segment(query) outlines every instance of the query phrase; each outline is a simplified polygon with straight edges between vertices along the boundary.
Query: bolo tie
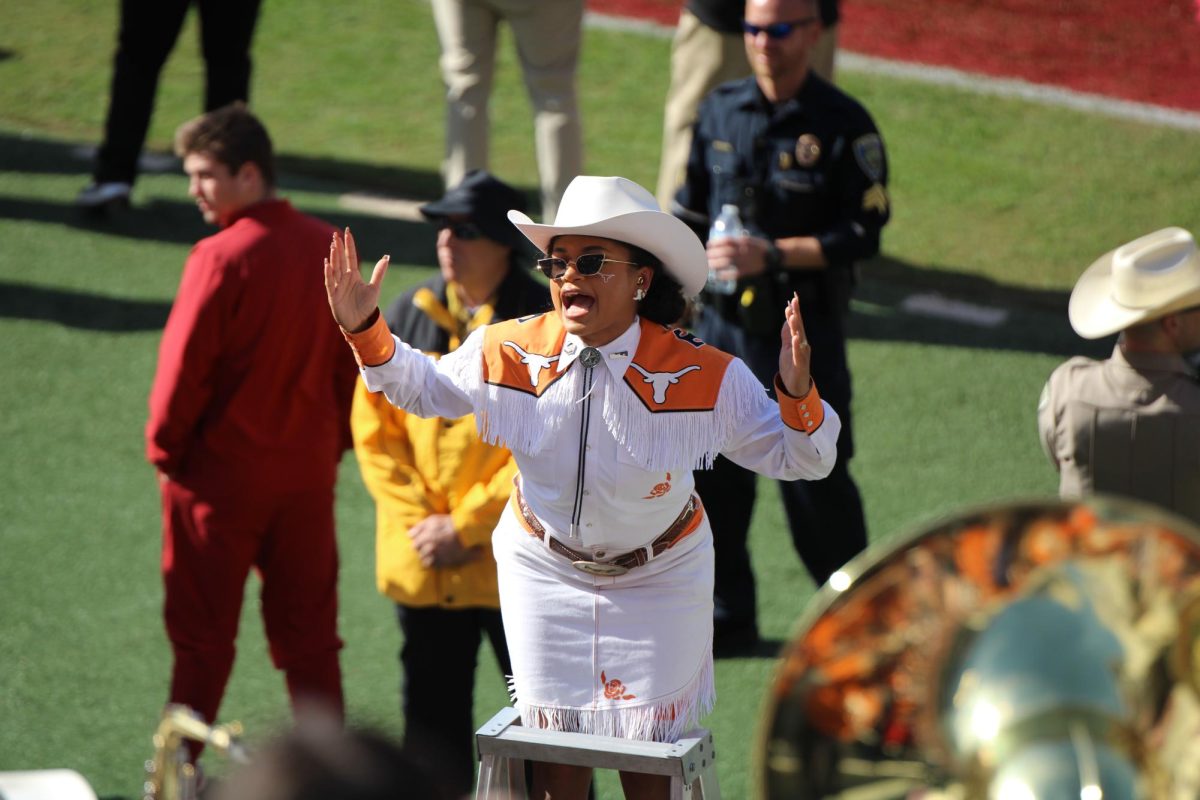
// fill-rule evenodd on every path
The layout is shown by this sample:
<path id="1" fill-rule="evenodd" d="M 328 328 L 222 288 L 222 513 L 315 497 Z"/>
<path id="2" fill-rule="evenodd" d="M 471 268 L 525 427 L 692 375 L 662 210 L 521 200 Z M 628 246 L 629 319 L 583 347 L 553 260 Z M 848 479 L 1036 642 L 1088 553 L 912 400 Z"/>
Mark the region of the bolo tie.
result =
<path id="1" fill-rule="evenodd" d="M 585 451 L 590 423 L 591 394 L 593 387 L 594 368 L 600 364 L 602 356 L 598 348 L 587 346 L 581 352 L 577 360 L 584 369 L 583 386 L 583 394 L 579 401 L 582 405 L 578 450 L 577 477 L 575 499 L 568 535 L 575 539 L 580 539 L 580 523 L 582 514 L 583 494 L 585 482 L 586 462 Z"/>

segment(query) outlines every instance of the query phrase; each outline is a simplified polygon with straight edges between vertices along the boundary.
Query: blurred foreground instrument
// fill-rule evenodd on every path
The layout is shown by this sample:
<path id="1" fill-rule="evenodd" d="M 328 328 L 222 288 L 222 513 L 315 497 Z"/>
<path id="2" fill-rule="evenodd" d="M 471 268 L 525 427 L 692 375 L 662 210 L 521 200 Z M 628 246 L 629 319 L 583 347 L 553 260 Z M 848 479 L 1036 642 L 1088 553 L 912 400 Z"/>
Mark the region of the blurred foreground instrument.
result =
<path id="1" fill-rule="evenodd" d="M 868 800 L 909 799 L 1018 800 L 1200 797 L 1200 530 L 1185 520 L 1133 501 L 1093 498 L 1083 502 L 1039 501 L 1010 503 L 963 512 L 882 550 L 872 549 L 852 562 L 816 596 L 785 651 L 774 681 L 758 749 L 760 785 L 766 798 Z"/>
<path id="2" fill-rule="evenodd" d="M 224 725 L 212 726 L 203 721 L 196 713 L 186 706 L 173 704 L 166 707 L 161 721 L 153 737 L 155 756 L 145 764 L 146 775 L 143 800 L 197 800 L 199 786 L 197 770 L 189 758 L 188 741 L 201 742 L 239 764 L 249 763 L 248 752 L 239 740 L 242 730 L 240 723 L 234 722 Z"/>

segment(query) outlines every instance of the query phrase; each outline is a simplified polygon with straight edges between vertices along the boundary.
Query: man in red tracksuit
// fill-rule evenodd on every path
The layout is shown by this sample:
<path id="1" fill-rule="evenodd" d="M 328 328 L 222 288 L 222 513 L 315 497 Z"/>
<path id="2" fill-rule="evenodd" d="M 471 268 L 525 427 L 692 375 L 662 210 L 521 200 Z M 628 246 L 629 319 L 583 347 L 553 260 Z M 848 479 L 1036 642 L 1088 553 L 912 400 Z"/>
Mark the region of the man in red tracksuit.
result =
<path id="1" fill-rule="evenodd" d="M 161 342 L 146 431 L 147 458 L 159 471 L 163 504 L 164 616 L 174 658 L 169 701 L 189 706 L 210 722 L 214 720 L 234 661 L 236 636 L 247 576 L 254 567 L 262 578 L 261 607 L 272 660 L 284 673 L 292 704 L 313 699 L 340 717 L 343 707 L 337 629 L 337 556 L 334 527 L 333 496 L 338 461 L 349 442 L 349 409 L 356 373 L 354 362 L 327 310 L 320 257 L 328 248 L 334 229 L 275 196 L 272 146 L 266 130 L 243 106 L 234 105 L 208 113 L 179 128 L 175 150 L 183 159 L 191 193 L 205 219 L 222 230 L 198 242 L 190 254 Z"/>

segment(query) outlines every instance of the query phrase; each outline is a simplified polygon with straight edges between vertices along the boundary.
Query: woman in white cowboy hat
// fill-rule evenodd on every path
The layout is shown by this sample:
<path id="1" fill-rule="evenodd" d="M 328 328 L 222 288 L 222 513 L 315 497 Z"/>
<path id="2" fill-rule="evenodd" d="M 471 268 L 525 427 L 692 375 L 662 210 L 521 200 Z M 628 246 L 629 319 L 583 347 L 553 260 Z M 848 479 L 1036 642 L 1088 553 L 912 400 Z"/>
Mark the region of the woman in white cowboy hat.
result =
<path id="1" fill-rule="evenodd" d="M 706 280 L 704 247 L 683 223 L 659 209 L 651 193 L 625 178 L 580 176 L 566 190 L 553 225 L 537 224 L 515 210 L 508 217 L 546 256 L 537 263 L 550 279 L 554 311 L 479 328 L 453 353 L 435 362 L 391 336 L 376 307 L 388 256 L 377 262 L 369 284 L 362 280 L 353 238 L 335 236 L 324 272 L 331 308 L 361 362 L 367 387 L 414 414 L 453 417 L 474 413 L 482 437 L 512 449 L 520 470 L 509 508 L 492 536 L 500 580 L 501 608 L 513 666 L 512 691 L 524 725 L 656 741 L 674 741 L 710 709 L 715 698 L 711 656 L 713 556 L 711 532 L 693 488 L 692 468 L 709 464 L 719 453 L 776 479 L 822 479 L 834 465 L 840 421 L 820 399 L 809 377 L 809 352 L 796 300 L 790 303 L 782 332 L 776 405 L 742 362 L 670 326 Z M 534 770 L 533 797 L 584 797 L 590 773 L 582 768 L 538 763 Z M 666 798 L 669 785 L 661 776 L 621 774 L 627 798 Z"/>

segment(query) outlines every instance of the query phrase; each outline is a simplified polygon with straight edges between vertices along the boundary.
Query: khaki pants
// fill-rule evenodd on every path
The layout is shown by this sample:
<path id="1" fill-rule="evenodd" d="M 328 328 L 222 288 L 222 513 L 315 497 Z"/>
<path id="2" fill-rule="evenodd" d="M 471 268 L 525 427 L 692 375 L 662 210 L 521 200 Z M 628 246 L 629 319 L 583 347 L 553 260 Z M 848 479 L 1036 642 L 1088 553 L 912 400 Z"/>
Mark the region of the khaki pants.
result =
<path id="1" fill-rule="evenodd" d="M 566 185 L 582 171 L 583 157 L 582 129 L 576 94 L 576 71 L 581 40 L 583 0 L 431 0 L 442 53 L 439 64 L 447 89 L 446 146 L 443 175 L 447 188 L 457 185 L 469 170 L 488 167 L 489 114 L 488 103 L 493 83 L 496 45 L 499 23 L 505 20 L 511 28 L 522 73 L 534 113 L 535 143 L 545 221 L 552 220 Z"/>
<path id="2" fill-rule="evenodd" d="M 656 197 L 663 210 L 670 211 L 676 191 L 684 181 L 693 125 L 699 105 L 705 96 L 720 84 L 751 75 L 742 35 L 721 33 L 703 24 L 690 12 L 683 10 L 673 39 L 671 63 L 671 81 L 664 112 L 663 143 Z M 811 56 L 811 69 L 832 82 L 837 35 L 835 26 L 824 31 Z"/>
<path id="3" fill-rule="evenodd" d="M 693 126 L 699 104 L 710 91 L 722 83 L 748 76 L 751 72 L 741 35 L 721 33 L 703 24 L 690 12 L 682 10 L 673 41 L 671 60 L 671 80 L 664 111 L 663 144 L 656 198 L 663 210 L 670 211 L 675 193 L 684 180 Z"/>

